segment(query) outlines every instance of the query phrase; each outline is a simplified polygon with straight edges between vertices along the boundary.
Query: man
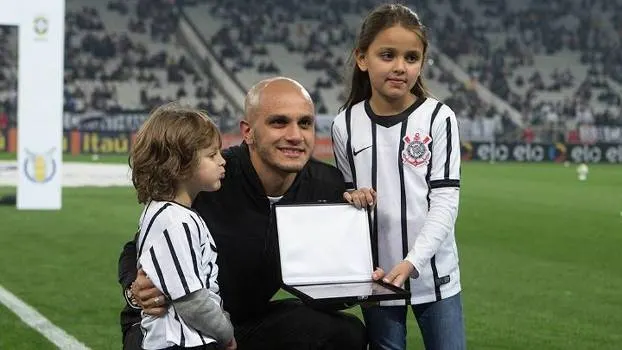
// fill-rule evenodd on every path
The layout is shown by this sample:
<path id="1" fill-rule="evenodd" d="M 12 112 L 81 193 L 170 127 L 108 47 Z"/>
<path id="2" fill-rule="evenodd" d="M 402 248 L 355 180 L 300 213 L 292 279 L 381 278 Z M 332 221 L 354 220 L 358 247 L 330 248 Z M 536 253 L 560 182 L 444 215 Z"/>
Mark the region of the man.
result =
<path id="1" fill-rule="evenodd" d="M 239 349 L 328 349 L 357 350 L 366 348 L 365 329 L 356 317 L 338 312 L 314 310 L 294 300 L 270 301 L 281 285 L 280 269 L 272 203 L 297 203 L 320 201 L 340 201 L 346 188 L 341 173 L 334 167 L 311 159 L 315 138 L 315 120 L 313 103 L 307 91 L 297 81 L 281 77 L 261 81 L 248 92 L 245 102 L 245 117 L 239 126 L 245 142 L 223 151 L 227 174 L 220 191 L 200 194 L 192 205 L 205 220 L 215 240 L 218 252 L 219 280 L 224 309 L 230 313 Z M 140 273 L 132 289 L 127 291 L 136 275 L 136 245 L 130 241 L 125 247 L 119 262 L 119 279 L 129 300 L 133 297 L 150 314 L 160 314 L 167 307 L 161 293 Z M 121 315 L 125 349 L 139 349 L 141 340 L 139 308 L 134 308 L 128 303 Z"/>

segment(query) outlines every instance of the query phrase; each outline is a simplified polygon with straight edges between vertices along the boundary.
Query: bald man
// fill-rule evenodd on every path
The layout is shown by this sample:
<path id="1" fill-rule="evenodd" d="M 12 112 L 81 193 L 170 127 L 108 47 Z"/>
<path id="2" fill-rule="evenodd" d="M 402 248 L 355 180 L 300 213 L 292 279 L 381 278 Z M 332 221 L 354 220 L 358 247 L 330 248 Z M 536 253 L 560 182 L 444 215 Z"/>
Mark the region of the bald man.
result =
<path id="1" fill-rule="evenodd" d="M 288 78 L 278 77 L 261 81 L 250 89 L 245 100 L 245 117 L 239 124 L 244 143 L 222 151 L 226 162 L 226 177 L 219 192 L 201 192 L 192 205 L 205 220 L 214 239 L 218 250 L 219 286 L 224 308 L 231 317 L 239 350 L 321 349 L 358 350 L 367 348 L 364 327 L 356 317 L 339 312 L 314 310 L 294 300 L 270 301 L 281 286 L 277 240 L 272 207 L 273 203 L 298 203 L 322 200 L 340 202 L 345 191 L 345 184 L 341 174 L 336 168 L 311 158 L 315 140 L 315 113 L 313 103 L 307 91 L 297 82 Z M 168 306 L 160 291 L 140 272 L 136 271 L 136 246 L 133 241 L 126 244 L 119 261 L 119 280 L 125 292 L 127 304 L 121 315 L 124 349 L 141 349 L 140 310 L 156 315 L 162 314 Z"/>

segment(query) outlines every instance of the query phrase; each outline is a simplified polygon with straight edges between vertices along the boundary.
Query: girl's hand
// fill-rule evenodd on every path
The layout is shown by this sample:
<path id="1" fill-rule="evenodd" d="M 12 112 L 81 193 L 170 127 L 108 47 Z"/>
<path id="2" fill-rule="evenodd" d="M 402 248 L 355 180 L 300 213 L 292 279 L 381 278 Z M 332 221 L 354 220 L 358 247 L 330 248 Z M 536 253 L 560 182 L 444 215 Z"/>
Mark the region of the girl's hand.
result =
<path id="1" fill-rule="evenodd" d="M 417 278 L 419 274 L 411 263 L 407 260 L 403 260 L 403 261 L 399 263 L 387 274 L 386 274 L 382 280 L 385 282 L 401 288 L 405 282 L 411 275 L 415 278 Z"/>

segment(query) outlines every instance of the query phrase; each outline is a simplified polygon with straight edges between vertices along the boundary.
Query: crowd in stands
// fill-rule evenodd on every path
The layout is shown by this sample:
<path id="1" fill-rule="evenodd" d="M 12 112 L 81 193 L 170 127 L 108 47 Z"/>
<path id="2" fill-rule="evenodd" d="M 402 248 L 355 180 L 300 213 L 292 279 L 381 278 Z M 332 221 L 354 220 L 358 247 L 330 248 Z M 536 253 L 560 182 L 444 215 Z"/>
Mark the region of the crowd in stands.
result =
<path id="1" fill-rule="evenodd" d="M 268 55 L 266 44 L 283 44 L 290 54 L 302 54 L 305 58 L 301 70 L 313 73 L 316 77 L 313 86 L 306 86 L 312 93 L 319 113 L 335 112 L 337 106 L 327 106 L 319 91 L 343 84 L 345 65 L 344 53 L 354 40 L 355 34 L 344 18 L 344 14 L 362 13 L 378 2 L 371 0 L 349 1 L 333 1 L 327 0 L 310 2 L 300 1 L 267 1 L 257 2 L 250 0 L 229 1 L 223 0 L 196 2 L 209 4 L 211 15 L 227 23 L 208 40 L 222 61 L 234 74 L 239 72 L 244 68 L 256 67 L 257 71 L 277 74 L 282 73 L 273 58 Z"/>
<path id="2" fill-rule="evenodd" d="M 166 0 L 147 0 L 125 1 L 117 0 L 108 2 L 104 9 L 87 6 L 68 8 L 66 18 L 64 107 L 66 112 L 81 113 L 94 110 L 109 113 L 133 111 L 149 111 L 154 107 L 168 101 L 185 99 L 198 107 L 223 118 L 230 118 L 233 112 L 226 106 L 214 106 L 214 100 L 218 92 L 210 81 L 199 74 L 182 49 L 175 44 L 175 33 L 179 16 L 174 5 Z M 117 21 L 105 23 L 100 11 L 107 11 L 107 18 L 115 14 Z M 124 24 L 127 28 L 113 28 L 118 23 Z M 131 99 L 124 96 L 128 91 L 135 96 Z"/>
<path id="3" fill-rule="evenodd" d="M 534 126 L 554 125 L 572 129 L 578 124 L 593 123 L 604 125 L 622 126 L 621 100 L 622 88 L 622 52 L 619 48 L 622 43 L 622 0 L 571 0 L 533 1 L 522 4 L 506 1 L 471 0 L 476 6 L 468 6 L 467 1 L 450 0 L 450 7 L 454 17 L 446 16 L 437 32 L 437 43 L 445 53 L 458 59 L 464 56 L 465 67 L 471 76 L 507 101 L 524 116 L 526 124 Z M 437 13 L 431 12 L 428 20 L 433 20 Z"/>
<path id="4" fill-rule="evenodd" d="M 284 58 L 275 58 L 266 47 L 281 44 L 289 53 L 303 56 L 300 72 L 315 77 L 308 86 L 320 114 L 334 114 L 338 106 L 325 100 L 323 91 L 338 91 L 337 104 L 344 101 L 343 81 L 347 57 L 363 14 L 381 2 L 376 0 L 320 0 L 311 2 L 300 0 L 184 0 L 126 0 L 113 0 L 103 4 L 89 0 L 81 0 L 67 5 L 65 52 L 65 110 L 74 113 L 97 111 L 112 113 L 130 110 L 147 111 L 165 101 L 188 98 L 194 104 L 223 119 L 238 117 L 228 104 L 219 89 L 196 65 L 177 42 L 176 33 L 181 11 L 191 11 L 198 6 L 208 6 L 210 15 L 223 24 L 210 37 L 204 38 L 230 76 L 217 79 L 233 79 L 244 91 L 243 75 L 251 69 L 259 74 L 282 74 Z M 459 81 L 440 65 L 426 72 L 426 78 L 433 80 L 449 92 L 443 99 L 456 111 L 467 139 L 512 138 L 522 134 L 522 127 L 549 129 L 548 141 L 563 138 L 564 131 L 586 124 L 622 126 L 622 40 L 622 0 L 560 0 L 519 2 L 488 0 L 422 0 L 410 4 L 428 26 L 430 42 L 454 61 L 472 78 L 469 82 Z M 10 50 L 1 50 L 0 58 L 0 113 L 15 114 L 16 54 Z M 521 124 L 511 120 L 507 110 L 482 102 L 475 88 L 478 84 L 484 86 L 511 105 L 522 117 Z M 10 29 L 1 29 L 0 46 L 9 47 Z M 110 18 L 123 18 L 124 28 L 116 28 Z M 127 98 L 128 93 L 136 95 L 131 99 Z"/>
<path id="5" fill-rule="evenodd" d="M 1 49 L 0 52 L 0 130 L 16 124 L 17 96 L 17 56 L 14 51 Z M 0 26 L 0 48 L 15 46 L 17 38 L 17 27 Z"/>
<path id="6" fill-rule="evenodd" d="M 509 1 L 467 0 L 416 1 L 413 5 L 429 28 L 430 40 L 443 52 L 457 61 L 472 78 L 474 84 L 481 84 L 505 100 L 523 116 L 523 124 L 548 129 L 573 128 L 582 122 L 622 126 L 621 89 L 612 85 L 622 82 L 622 50 L 617 50 L 622 34 L 622 1 L 555 0 L 544 2 L 535 0 L 518 5 Z M 377 5 L 379 1 L 321 1 L 311 4 L 305 1 L 264 1 L 257 7 L 249 0 L 225 1 L 209 1 L 210 13 L 226 23 L 209 41 L 234 75 L 254 65 L 259 72 L 266 67 L 275 73 L 281 71 L 273 58 L 266 54 L 265 44 L 282 44 L 291 52 L 302 53 L 306 58 L 304 69 L 318 72 L 315 88 L 331 88 L 342 83 L 344 65 L 342 53 L 350 49 L 362 13 Z M 450 88 L 451 96 L 445 100 L 463 116 L 466 125 L 486 125 L 474 128 L 471 137 L 477 138 L 480 129 L 489 138 L 493 129 L 495 136 L 517 135 L 506 113 L 481 102 L 470 86 L 441 76 L 435 78 Z M 562 66 L 536 65 L 539 57 L 552 57 L 577 54 L 576 62 L 565 60 Z M 320 95 L 316 94 L 320 111 L 326 109 Z M 577 74 L 582 69 L 588 72 Z"/>

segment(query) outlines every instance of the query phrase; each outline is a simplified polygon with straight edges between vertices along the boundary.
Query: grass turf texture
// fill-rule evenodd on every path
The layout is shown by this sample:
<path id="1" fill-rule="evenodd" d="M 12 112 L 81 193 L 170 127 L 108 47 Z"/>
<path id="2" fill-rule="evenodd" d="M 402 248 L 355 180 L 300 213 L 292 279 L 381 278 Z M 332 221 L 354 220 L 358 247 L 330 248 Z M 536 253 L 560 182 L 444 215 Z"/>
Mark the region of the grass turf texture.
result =
<path id="1" fill-rule="evenodd" d="M 619 326 L 622 322 L 622 279 L 620 249 L 622 245 L 622 166 L 591 166 L 588 182 L 577 182 L 574 167 L 566 168 L 558 164 L 501 164 L 465 163 L 462 172 L 461 208 L 457 226 L 457 236 L 461 260 L 464 305 L 469 349 L 617 349 L 622 340 Z M 13 207 L 0 207 L 0 284 L 37 309 L 54 323 L 93 349 L 120 349 L 118 314 L 123 301 L 116 279 L 117 259 L 123 243 L 132 237 L 140 210 L 131 188 L 65 188 L 63 192 L 63 210 L 58 212 L 18 211 Z M 52 345 L 25 325 L 5 308 L 0 306 L 0 348 L 51 349 Z M 422 349 L 419 331 L 409 313 L 409 349 Z M 0 188 L 0 195 L 14 193 L 15 188 Z M 116 162 L 124 162 L 125 157 L 117 157 Z M 357 307 L 350 311 L 360 315 Z"/>

